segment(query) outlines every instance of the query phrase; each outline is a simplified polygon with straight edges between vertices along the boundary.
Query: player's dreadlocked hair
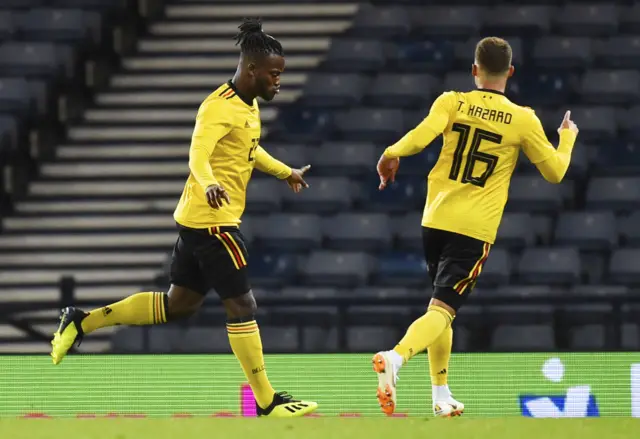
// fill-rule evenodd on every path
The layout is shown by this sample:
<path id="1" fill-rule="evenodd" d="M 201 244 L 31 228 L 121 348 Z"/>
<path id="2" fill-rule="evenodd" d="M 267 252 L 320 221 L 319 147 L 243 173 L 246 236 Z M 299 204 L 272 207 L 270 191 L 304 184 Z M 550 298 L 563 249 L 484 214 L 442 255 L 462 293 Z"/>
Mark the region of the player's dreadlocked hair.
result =
<path id="1" fill-rule="evenodd" d="M 256 55 L 260 54 L 265 55 L 275 54 L 276 55 L 284 56 L 283 49 L 280 43 L 273 37 L 263 32 L 261 19 L 256 18 L 245 19 L 242 24 L 238 27 L 240 31 L 234 38 L 236 41 L 236 45 L 240 44 L 242 53 Z"/>

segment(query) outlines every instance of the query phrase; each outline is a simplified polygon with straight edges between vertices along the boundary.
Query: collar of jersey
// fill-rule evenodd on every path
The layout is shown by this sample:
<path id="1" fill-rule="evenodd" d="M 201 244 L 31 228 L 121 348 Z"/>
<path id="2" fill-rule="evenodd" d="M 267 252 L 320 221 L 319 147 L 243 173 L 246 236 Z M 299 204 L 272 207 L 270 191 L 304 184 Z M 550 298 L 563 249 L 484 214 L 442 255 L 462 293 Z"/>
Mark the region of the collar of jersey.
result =
<path id="1" fill-rule="evenodd" d="M 492 93 L 504 96 L 506 96 L 505 93 L 495 90 L 489 89 L 479 88 L 475 90 L 478 91 Z"/>
<path id="2" fill-rule="evenodd" d="M 235 85 L 231 79 L 227 83 L 239 98 L 246 104 L 252 107 L 253 107 L 253 102 L 250 101 L 244 96 L 240 93 Z"/>

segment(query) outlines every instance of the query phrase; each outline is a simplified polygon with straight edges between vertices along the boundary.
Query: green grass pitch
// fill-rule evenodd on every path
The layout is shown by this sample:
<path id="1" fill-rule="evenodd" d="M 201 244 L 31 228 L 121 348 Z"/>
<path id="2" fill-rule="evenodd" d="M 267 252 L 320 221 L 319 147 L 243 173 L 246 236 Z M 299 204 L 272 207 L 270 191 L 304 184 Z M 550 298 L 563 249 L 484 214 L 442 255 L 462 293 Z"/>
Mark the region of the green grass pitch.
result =
<path id="1" fill-rule="evenodd" d="M 368 418 L 343 419 L 337 418 L 317 418 L 285 420 L 235 418 L 231 419 L 198 418 L 182 419 L 5 419 L 0 419 L 0 438 L 25 439 L 57 438 L 66 439 L 173 439 L 231 438 L 238 437 L 266 439 L 329 439 L 346 438 L 350 439 L 393 438 L 466 438 L 508 439 L 561 438 L 598 439 L 637 438 L 640 434 L 640 419 L 526 419 L 522 418 L 474 419 L 457 418 L 451 419 L 419 418 L 376 419 Z"/>

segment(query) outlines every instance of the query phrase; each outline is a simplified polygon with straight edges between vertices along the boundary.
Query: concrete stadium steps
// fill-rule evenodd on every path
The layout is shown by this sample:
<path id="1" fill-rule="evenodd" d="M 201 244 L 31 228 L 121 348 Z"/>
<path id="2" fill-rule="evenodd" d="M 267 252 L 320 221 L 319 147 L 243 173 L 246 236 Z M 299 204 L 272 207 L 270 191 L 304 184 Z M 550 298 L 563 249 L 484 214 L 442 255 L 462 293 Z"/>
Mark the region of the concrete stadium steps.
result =
<path id="1" fill-rule="evenodd" d="M 21 251 L 37 252 L 50 251 L 75 251 L 81 249 L 88 252 L 100 252 L 124 250 L 131 251 L 135 250 L 146 251 L 151 249 L 165 253 L 171 251 L 176 240 L 177 235 L 175 231 L 153 231 L 147 231 L 143 233 L 138 231 L 123 232 L 121 228 L 118 233 L 97 233 L 93 232 L 77 233 L 53 233 L 36 234 L 32 233 L 19 235 L 6 234 L 0 235 L 0 253 L 7 253 L 11 254 Z"/>
<path id="2" fill-rule="evenodd" d="M 76 291 L 76 298 L 80 301 L 103 301 L 106 303 L 111 303 L 116 302 L 130 295 L 140 291 L 141 286 L 124 284 L 119 286 L 91 286 L 79 285 Z M 51 302 L 59 300 L 59 291 L 57 287 L 51 286 L 45 286 L 43 287 L 22 288 L 20 287 L 3 289 L 2 293 L 3 299 L 14 303 L 43 302 Z M 35 311 L 27 311 L 16 314 L 16 318 L 26 318 L 31 316 L 53 318 L 57 321 L 59 314 L 59 308 L 50 309 Z"/>
<path id="3" fill-rule="evenodd" d="M 17 203 L 15 207 L 17 214 L 22 217 L 39 216 L 46 216 L 50 218 L 71 214 L 79 216 L 99 214 L 103 215 L 115 213 L 121 215 L 125 215 L 133 213 L 140 213 L 155 214 L 160 213 L 171 215 L 176 206 L 176 200 L 173 196 L 166 199 L 155 199 L 143 201 L 123 198 L 124 199 L 106 200 L 84 199 L 73 201 L 68 200 L 63 203 L 56 200 L 26 201 Z"/>

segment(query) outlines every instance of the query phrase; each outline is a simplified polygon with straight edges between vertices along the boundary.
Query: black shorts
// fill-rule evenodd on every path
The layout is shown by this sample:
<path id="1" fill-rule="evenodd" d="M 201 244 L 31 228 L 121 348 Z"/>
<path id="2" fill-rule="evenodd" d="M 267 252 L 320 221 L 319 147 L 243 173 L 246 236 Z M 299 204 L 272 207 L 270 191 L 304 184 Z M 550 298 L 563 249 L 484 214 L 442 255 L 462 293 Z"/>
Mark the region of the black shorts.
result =
<path id="1" fill-rule="evenodd" d="M 428 271 L 431 278 L 434 292 L 433 297 L 442 301 L 457 311 L 464 300 L 472 291 L 487 259 L 491 248 L 490 244 L 467 236 L 447 231 L 423 227 L 423 242 Z"/>
<path id="2" fill-rule="evenodd" d="M 213 227 L 209 229 L 193 229 L 178 225 L 179 235 L 173 251 L 170 272 L 170 278 L 171 284 L 187 288 L 203 295 L 214 289 L 222 300 L 237 297 L 247 293 L 251 289 L 248 277 L 247 269 L 248 255 L 242 234 L 237 227 Z"/>

